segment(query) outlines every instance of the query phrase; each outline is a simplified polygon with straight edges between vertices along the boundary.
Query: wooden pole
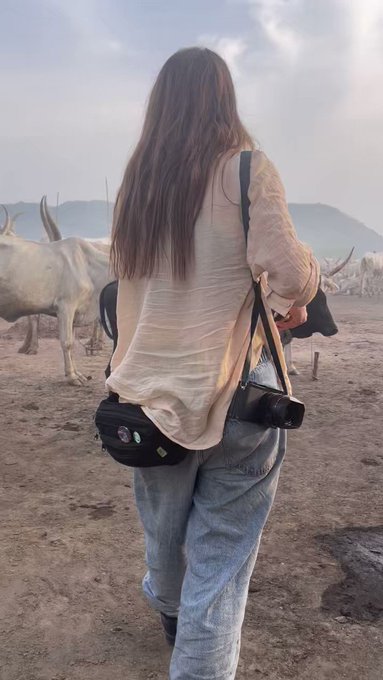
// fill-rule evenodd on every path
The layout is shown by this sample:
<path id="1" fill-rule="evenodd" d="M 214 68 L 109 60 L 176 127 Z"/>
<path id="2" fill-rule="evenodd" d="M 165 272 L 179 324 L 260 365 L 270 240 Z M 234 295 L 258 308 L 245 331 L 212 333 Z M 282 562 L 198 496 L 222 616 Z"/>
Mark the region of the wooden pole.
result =
<path id="1" fill-rule="evenodd" d="M 315 351 L 314 355 L 314 359 L 312 375 L 312 379 L 315 381 L 319 380 L 318 379 L 319 359 L 320 354 L 319 351 Z"/>

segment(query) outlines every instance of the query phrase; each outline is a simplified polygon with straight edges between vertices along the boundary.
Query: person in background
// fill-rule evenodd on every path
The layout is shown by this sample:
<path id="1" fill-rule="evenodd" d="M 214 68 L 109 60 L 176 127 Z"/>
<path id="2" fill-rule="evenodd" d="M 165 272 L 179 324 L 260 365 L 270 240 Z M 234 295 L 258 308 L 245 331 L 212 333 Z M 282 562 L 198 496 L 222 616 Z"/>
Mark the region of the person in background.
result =
<path id="1" fill-rule="evenodd" d="M 112 240 L 112 262 L 119 282 L 117 308 L 118 340 L 107 385 L 122 401 L 141 405 L 145 413 L 166 436 L 190 450 L 190 455 L 173 467 L 136 468 L 134 481 L 136 502 L 145 533 L 147 568 L 142 587 L 151 606 L 160 613 L 168 642 L 174 646 L 169 671 L 169 680 L 232 680 L 236 673 L 249 581 L 253 571 L 263 530 L 273 502 L 286 446 L 286 432 L 226 417 L 242 371 L 248 346 L 253 298 L 253 280 L 263 275 L 263 292 L 278 343 L 279 339 L 270 310 L 288 319 L 280 324 L 284 330 L 305 322 L 305 305 L 315 296 L 319 281 L 319 266 L 309 249 L 298 241 L 287 207 L 283 186 L 273 163 L 258 149 L 239 118 L 232 79 L 225 61 L 210 49 L 188 48 L 173 54 L 161 69 L 151 93 L 141 136 L 126 168 L 115 206 Z M 250 223 L 247 246 L 241 221 L 239 163 L 241 150 L 251 150 Z M 265 340 L 260 327 L 253 338 L 253 378 L 262 385 L 277 386 L 275 371 L 264 348 Z"/>

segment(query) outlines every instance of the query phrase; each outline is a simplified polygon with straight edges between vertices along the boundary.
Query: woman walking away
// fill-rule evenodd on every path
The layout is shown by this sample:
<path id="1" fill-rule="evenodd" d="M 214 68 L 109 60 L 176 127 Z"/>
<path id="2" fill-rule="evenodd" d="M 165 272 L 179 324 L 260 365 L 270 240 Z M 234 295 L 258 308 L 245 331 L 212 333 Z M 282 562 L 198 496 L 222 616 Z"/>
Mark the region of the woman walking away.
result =
<path id="1" fill-rule="evenodd" d="M 232 79 L 224 60 L 208 49 L 194 48 L 178 51 L 162 67 L 151 94 L 140 139 L 127 166 L 118 195 L 114 214 L 112 261 L 119 283 L 117 308 L 118 342 L 107 384 L 110 391 L 119 395 L 119 403 L 141 405 L 142 411 L 163 435 L 185 448 L 187 454 L 178 464 L 135 468 L 135 496 L 146 539 L 147 572 L 142 585 L 150 605 L 160 613 L 168 642 L 174 646 L 169 673 L 170 680 L 228 680 L 235 678 L 249 582 L 256 561 L 261 535 L 275 496 L 279 474 L 286 447 L 285 431 L 232 416 L 229 408 L 239 383 L 249 346 L 254 293 L 253 281 L 262 276 L 263 297 L 275 340 L 279 342 L 272 311 L 287 319 L 282 325 L 285 329 L 305 322 L 305 305 L 315 296 L 319 279 L 318 265 L 310 250 L 299 242 L 290 219 L 282 185 L 276 169 L 264 153 L 255 150 L 252 139 L 239 119 Z M 267 350 L 261 323 L 257 325 L 252 344 L 252 380 L 262 385 L 277 387 L 276 375 Z M 247 244 L 241 217 L 240 155 L 243 150 L 252 150 L 248 193 L 250 219 Z"/>

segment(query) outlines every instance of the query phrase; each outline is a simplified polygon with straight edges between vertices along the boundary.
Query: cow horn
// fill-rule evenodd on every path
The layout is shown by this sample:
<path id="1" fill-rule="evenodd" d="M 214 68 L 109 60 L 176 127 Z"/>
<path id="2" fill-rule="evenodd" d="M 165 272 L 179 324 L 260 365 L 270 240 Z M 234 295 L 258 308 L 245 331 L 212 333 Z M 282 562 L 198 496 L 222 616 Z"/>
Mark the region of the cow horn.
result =
<path id="1" fill-rule="evenodd" d="M 347 258 L 339 264 L 334 267 L 327 275 L 329 278 L 333 276 L 339 272 L 347 265 L 351 258 L 353 254 L 355 247 L 353 247 L 350 252 Z"/>
<path id="2" fill-rule="evenodd" d="M 9 214 L 7 209 L 5 205 L 1 204 L 1 206 L 4 211 L 6 216 L 6 220 L 2 228 L 1 229 L 1 234 L 3 235 L 8 225 L 9 219 Z"/>
<path id="3" fill-rule="evenodd" d="M 44 200 L 45 196 L 44 195 L 41 199 L 40 204 L 40 215 L 44 228 L 47 233 L 49 240 L 51 240 L 50 237 L 51 236 L 49 223 L 47 222 L 44 210 Z"/>
<path id="4" fill-rule="evenodd" d="M 10 218 L 10 224 L 8 234 L 15 234 L 15 224 L 16 220 L 24 213 L 21 211 L 17 213 Z"/>
<path id="5" fill-rule="evenodd" d="M 40 215 L 46 232 L 48 236 L 49 242 L 55 241 L 62 240 L 62 236 L 60 231 L 56 223 L 49 212 L 47 205 L 47 198 L 45 194 L 40 201 Z"/>
<path id="6" fill-rule="evenodd" d="M 17 213 L 11 217 L 12 229 L 13 234 L 15 231 L 15 223 L 18 218 L 25 213 L 22 212 L 24 211 L 21 211 Z"/>
<path id="7" fill-rule="evenodd" d="M 5 205 L 1 204 L 6 216 L 6 220 L 4 225 L 2 229 L 1 230 L 1 235 L 8 235 L 12 234 L 13 230 L 13 222 L 9 215 L 9 213 Z"/>

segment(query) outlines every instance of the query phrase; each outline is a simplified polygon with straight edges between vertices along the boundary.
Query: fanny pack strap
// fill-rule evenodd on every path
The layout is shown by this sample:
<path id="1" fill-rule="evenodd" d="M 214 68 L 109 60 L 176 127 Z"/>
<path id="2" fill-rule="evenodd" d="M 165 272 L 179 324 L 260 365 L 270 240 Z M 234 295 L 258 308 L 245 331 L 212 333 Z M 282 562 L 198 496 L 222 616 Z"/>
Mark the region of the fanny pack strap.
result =
<path id="1" fill-rule="evenodd" d="M 262 297 L 262 292 L 260 278 L 256 281 L 253 280 L 254 296 L 254 301 L 251 318 L 250 338 L 248 351 L 246 357 L 242 373 L 240 385 L 244 389 L 248 383 L 250 371 L 252 351 L 252 343 L 255 331 L 260 317 L 265 333 L 268 346 L 284 393 L 287 395 L 288 391 L 282 366 L 280 361 L 279 356 Z M 242 222 L 247 246 L 249 226 L 249 215 L 250 201 L 248 195 L 249 187 L 250 183 L 251 151 L 243 151 L 240 155 L 240 178 L 241 200 Z"/>

